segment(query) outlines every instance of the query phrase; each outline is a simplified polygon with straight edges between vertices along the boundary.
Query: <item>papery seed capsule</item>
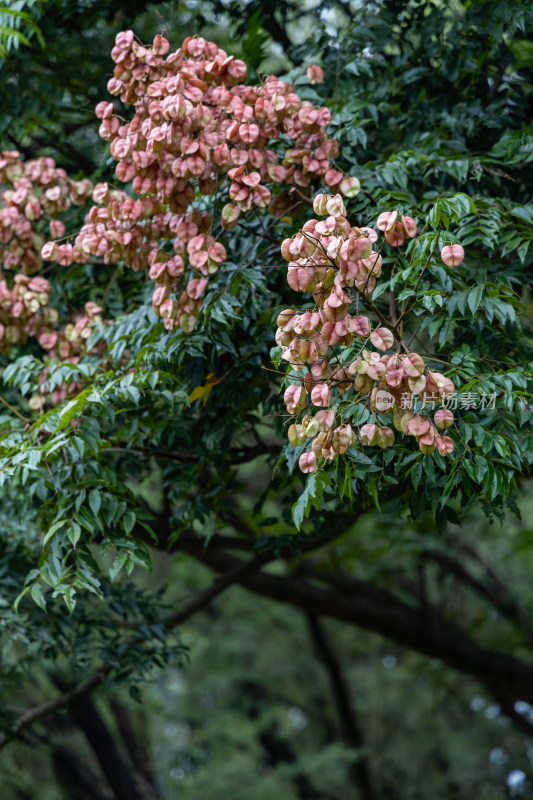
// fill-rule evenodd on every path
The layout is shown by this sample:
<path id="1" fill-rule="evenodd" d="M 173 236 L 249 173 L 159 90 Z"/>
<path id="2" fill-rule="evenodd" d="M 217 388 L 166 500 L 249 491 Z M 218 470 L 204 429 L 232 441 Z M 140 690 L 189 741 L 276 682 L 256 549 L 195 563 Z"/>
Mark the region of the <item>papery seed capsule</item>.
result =
<path id="1" fill-rule="evenodd" d="M 434 415 L 434 421 L 437 428 L 442 429 L 447 429 L 453 425 L 454 420 L 454 416 L 450 409 L 441 409 L 436 411 Z"/>
<path id="2" fill-rule="evenodd" d="M 345 197 L 352 198 L 356 196 L 361 190 L 361 185 L 359 180 L 355 176 L 351 176 L 343 179 L 339 186 L 339 190 Z"/>
<path id="3" fill-rule="evenodd" d="M 441 259 L 447 266 L 452 267 L 459 266 L 463 262 L 465 253 L 463 248 L 460 244 L 446 245 L 441 251 Z"/>
<path id="4" fill-rule="evenodd" d="M 302 426 L 297 424 L 291 424 L 288 430 L 288 437 L 289 441 L 292 446 L 298 446 L 304 444 L 306 440 L 306 436 L 302 432 Z"/>
<path id="5" fill-rule="evenodd" d="M 302 431 L 307 438 L 314 438 L 318 434 L 320 429 L 318 420 L 313 417 L 306 416 L 302 421 Z"/>
<path id="6" fill-rule="evenodd" d="M 383 427 L 378 427 L 376 435 L 376 444 L 383 449 L 386 449 L 394 444 L 394 432 L 390 427 L 386 426 L 381 426 Z"/>
<path id="7" fill-rule="evenodd" d="M 401 225 L 403 230 L 405 234 L 408 238 L 414 238 L 417 233 L 417 227 L 415 222 L 413 218 L 406 216 L 402 215 L 401 220 Z"/>
<path id="8" fill-rule="evenodd" d="M 310 84 L 318 84 L 324 82 L 324 74 L 323 70 L 320 66 L 316 65 L 309 65 L 306 70 L 307 74 L 307 78 Z"/>
<path id="9" fill-rule="evenodd" d="M 287 410 L 291 414 L 297 414 L 305 407 L 306 401 L 306 396 L 302 386 L 298 384 L 291 384 L 286 390 L 284 394 L 284 400 Z"/>
<path id="10" fill-rule="evenodd" d="M 303 473 L 310 473 L 315 471 L 317 466 L 317 459 L 316 455 L 314 451 L 310 451 L 301 455 L 299 459 L 299 467 Z"/>
<path id="11" fill-rule="evenodd" d="M 361 444 L 364 446 L 370 446 L 376 443 L 377 427 L 374 423 L 367 423 L 361 427 L 359 433 Z"/>
<path id="12" fill-rule="evenodd" d="M 326 407 L 330 404 L 331 400 L 331 392 L 327 384 L 319 384 L 314 387 L 311 393 L 311 399 L 312 403 L 316 406 L 322 407 Z"/>
<path id="13" fill-rule="evenodd" d="M 398 214 L 397 210 L 390 212 L 384 212 L 378 216 L 377 222 L 376 224 L 379 230 L 385 232 L 389 232 L 393 230 L 395 226 Z"/>
<path id="14" fill-rule="evenodd" d="M 326 203 L 326 210 L 328 214 L 336 218 L 341 217 L 346 217 L 346 210 L 342 198 L 340 194 L 336 194 L 327 198 Z"/>

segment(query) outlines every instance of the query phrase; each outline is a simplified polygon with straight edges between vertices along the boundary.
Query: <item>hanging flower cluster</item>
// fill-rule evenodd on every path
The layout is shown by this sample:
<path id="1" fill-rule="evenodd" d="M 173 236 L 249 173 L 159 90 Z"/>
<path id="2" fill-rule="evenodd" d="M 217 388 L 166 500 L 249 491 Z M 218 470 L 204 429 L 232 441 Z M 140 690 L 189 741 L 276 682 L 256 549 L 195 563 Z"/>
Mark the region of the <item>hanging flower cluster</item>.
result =
<path id="1" fill-rule="evenodd" d="M 119 182 L 130 183 L 135 196 L 99 183 L 93 191 L 94 202 L 84 226 L 68 249 L 50 241 L 43 250 L 43 257 L 64 263 L 83 262 L 92 256 L 102 257 L 105 263 L 123 262 L 135 270 L 147 268 L 156 285 L 152 303 L 168 330 L 178 326 L 189 333 L 193 329 L 209 278 L 227 258 L 226 249 L 213 233 L 213 228 L 232 229 L 242 216 L 257 208 L 276 208 L 272 187 L 280 184 L 306 192 L 314 180 L 352 197 L 360 190 L 358 179 L 346 177 L 330 163 L 338 153 L 338 143 L 325 134 L 331 112 L 300 99 L 291 86 L 271 75 L 255 86 L 243 85 L 247 66 L 209 41 L 188 37 L 177 51 L 171 52 L 169 42 L 158 34 L 149 48 L 137 43 L 132 31 L 119 33 L 111 55 L 116 65 L 107 90 L 135 110 L 129 123 L 122 121 L 111 102 L 101 101 L 95 111 L 101 120 L 100 135 L 109 142 Z M 220 217 L 192 207 L 199 195 L 225 201 Z M 314 83 L 321 77 L 315 66 L 311 76 Z"/>
<path id="2" fill-rule="evenodd" d="M 42 262 L 40 252 L 47 235 L 62 237 L 65 232 L 65 225 L 58 217 L 75 205 L 83 204 L 93 189 L 89 180 L 74 181 L 69 178 L 64 170 L 57 167 L 52 158 L 41 158 L 23 161 L 17 151 L 1 151 L 0 156 L 0 183 L 5 186 L 0 196 L 0 265 L 4 274 L 0 282 L 0 352 L 8 352 L 14 344 L 22 344 L 30 337 L 36 337 L 42 345 L 49 337 L 58 336 L 54 332 L 58 322 L 57 310 L 49 307 L 51 286 L 48 280 L 35 274 L 41 270 Z M 63 259 L 65 245 L 58 245 L 58 260 Z"/>
<path id="3" fill-rule="evenodd" d="M 350 226 L 341 195 L 319 194 L 314 201 L 314 213 L 327 218 L 309 220 L 296 235 L 281 244 L 281 254 L 289 262 L 287 280 L 293 290 L 312 293 L 315 307 L 298 313 L 291 309 L 282 310 L 277 321 L 276 343 L 282 348 L 283 357 L 302 378 L 286 388 L 284 399 L 288 414 L 304 417 L 289 427 L 289 440 L 294 446 L 310 442 L 310 449 L 300 456 L 299 464 L 303 472 L 314 472 L 320 460 L 331 460 L 358 442 L 363 446 L 389 447 L 395 442 L 392 427 L 375 422 L 364 424 L 357 431 L 336 412 L 339 398 L 352 389 L 355 393 L 354 403 L 366 398 L 371 411 L 392 415 L 395 430 L 415 437 L 423 454 L 437 451 L 444 456 L 453 450 L 453 441 L 441 432 L 453 425 L 454 417 L 448 408 L 439 408 L 432 417 L 426 408 L 416 414 L 407 398 L 424 395 L 429 404 L 441 404 L 456 391 L 450 379 L 427 368 L 421 356 L 408 350 L 395 328 L 373 327 L 370 318 L 357 312 L 359 303 L 371 305 L 374 312 L 381 316 L 370 300 L 382 268 L 382 256 L 375 248 L 379 235 L 371 228 Z M 380 214 L 375 225 L 390 245 L 399 246 L 417 234 L 415 220 L 392 211 Z M 358 341 L 360 345 L 357 356 L 348 363 L 341 363 L 339 350 Z M 453 254 L 445 247 L 441 256 L 446 264 L 451 257 L 457 263 L 463 249 L 455 244 Z"/>

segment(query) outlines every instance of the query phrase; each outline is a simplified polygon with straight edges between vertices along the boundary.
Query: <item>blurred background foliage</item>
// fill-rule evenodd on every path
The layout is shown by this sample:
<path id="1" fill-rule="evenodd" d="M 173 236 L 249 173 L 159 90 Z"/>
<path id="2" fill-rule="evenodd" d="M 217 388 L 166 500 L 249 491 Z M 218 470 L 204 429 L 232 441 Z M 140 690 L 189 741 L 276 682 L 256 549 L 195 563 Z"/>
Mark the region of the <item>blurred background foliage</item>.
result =
<path id="1" fill-rule="evenodd" d="M 18 617 L 8 610 L 32 561 L 32 543 L 22 511 L 17 529 L 13 509 L 0 509 L 2 598 L 7 620 L 1 670 L 5 718 L 71 684 L 97 656 L 119 662 L 113 682 L 68 710 L 46 718 L 1 752 L 2 796 L 9 800 L 144 800 L 184 798 L 207 800 L 348 800 L 416 800 L 527 797 L 533 792 L 533 708 L 523 700 L 510 703 L 487 688 L 481 676 L 466 675 L 389 636 L 257 596 L 234 586 L 170 637 L 157 620 L 207 583 L 210 572 L 195 556 L 154 553 L 152 575 L 136 567 L 129 579 L 104 585 L 107 612 L 89 600 L 70 618 L 61 602 L 50 606 L 45 622 L 39 608 L 27 603 Z M 531 4 L 525 0 L 369 0 L 289 1 L 195 0 L 149 3 L 137 0 L 17 0 L 0 8 L 0 140 L 4 149 L 18 149 L 28 158 L 49 154 L 72 174 L 108 179 L 113 169 L 93 112 L 111 74 L 110 48 L 117 31 L 131 27 L 144 42 L 163 31 L 176 47 L 186 35 L 200 34 L 246 60 L 252 80 L 271 72 L 298 82 L 310 62 L 324 66 L 325 85 L 298 87 L 304 97 L 332 108 L 332 131 L 341 144 L 340 166 L 362 180 L 358 213 L 371 215 L 377 205 L 419 203 L 453 191 L 475 195 L 480 214 L 463 222 L 462 240 L 489 261 L 505 241 L 505 262 L 528 302 L 531 281 L 533 118 L 533 33 Z M 477 647 L 533 662 L 532 587 L 533 508 L 531 475 L 525 474 L 516 496 L 522 519 L 502 514 L 501 526 L 490 525 L 475 506 L 464 525 L 437 528 L 429 512 L 409 521 L 394 500 L 352 522 L 349 512 L 317 515 L 316 527 L 341 526 L 346 534 L 332 546 L 301 560 L 296 557 L 268 567 L 270 575 L 304 577 L 307 560 L 334 585 L 339 570 L 372 587 L 384 587 L 417 609 L 420 639 L 430 638 L 434 610 L 474 638 Z M 260 342 L 249 346 L 249 365 L 212 391 L 217 402 L 206 404 L 201 417 L 178 409 L 182 446 L 212 448 L 221 463 L 214 475 L 192 465 L 165 468 L 165 485 L 182 498 L 179 522 L 194 521 L 197 531 L 211 536 L 223 524 L 254 541 L 292 536 L 290 507 L 297 478 L 278 477 L 273 491 L 266 457 L 229 471 L 221 452 L 244 423 L 256 425 L 266 384 L 256 372 L 272 332 L 259 318 Z M 154 457 L 139 476 L 134 458 L 124 465 L 130 489 L 157 513 L 166 511 L 161 489 L 163 465 Z M 187 355 L 187 379 L 194 386 L 203 380 L 202 344 L 193 339 L 180 351 L 154 342 L 148 356 L 179 368 Z M 118 283 L 109 294 L 110 311 L 127 307 L 142 292 L 133 275 L 123 297 Z M 109 278 L 89 269 L 70 275 L 73 284 L 83 276 L 101 294 Z M 117 632 L 142 625 L 142 637 L 128 650 Z M 154 413 L 169 414 L 160 445 L 177 421 L 162 398 Z M 256 427 L 275 446 L 275 433 Z M 143 310 L 127 324 L 141 327 Z"/>

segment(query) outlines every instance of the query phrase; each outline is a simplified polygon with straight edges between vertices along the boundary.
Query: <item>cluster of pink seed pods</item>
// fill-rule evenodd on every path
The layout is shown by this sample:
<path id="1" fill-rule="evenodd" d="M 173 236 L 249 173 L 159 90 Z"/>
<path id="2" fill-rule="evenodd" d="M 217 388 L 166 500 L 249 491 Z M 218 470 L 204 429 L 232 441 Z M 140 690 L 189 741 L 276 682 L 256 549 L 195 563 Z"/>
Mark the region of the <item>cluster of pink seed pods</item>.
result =
<path id="1" fill-rule="evenodd" d="M 72 364 L 77 364 L 80 359 L 87 351 L 87 340 L 94 331 L 96 326 L 103 325 L 102 310 L 96 303 L 90 301 L 84 304 L 84 311 L 74 314 L 71 320 L 60 329 L 41 333 L 39 337 L 39 343 L 49 354 L 50 359 L 54 361 L 67 361 Z M 83 388 L 81 383 L 73 381 L 51 388 L 49 384 L 49 366 L 46 366 L 38 378 L 39 392 L 30 398 L 29 405 L 33 410 L 40 411 L 44 408 L 47 398 L 54 405 L 61 403 L 68 397 L 79 392 Z M 103 355 L 104 346 L 101 341 L 90 351 L 92 355 Z"/>
<path id="2" fill-rule="evenodd" d="M 48 235 L 62 237 L 66 229 L 59 217 L 73 205 L 83 205 L 92 190 L 92 184 L 87 180 L 74 181 L 48 157 L 23 161 L 17 151 L 1 151 L 0 156 L 0 182 L 5 186 L 0 197 L 0 262 L 4 275 L 0 282 L 0 352 L 8 352 L 13 345 L 25 343 L 29 337 L 37 337 L 40 343 L 50 336 L 57 336 L 54 332 L 58 322 L 58 312 L 49 306 L 51 286 L 47 279 L 37 275 L 42 266 L 40 251 Z"/>
<path id="3" fill-rule="evenodd" d="M 147 268 L 156 285 L 152 303 L 168 330 L 179 326 L 188 333 L 193 330 L 208 280 L 226 258 L 226 250 L 212 233 L 213 228 L 227 230 L 237 225 L 240 217 L 256 208 L 275 207 L 271 189 L 279 184 L 305 191 L 317 180 L 351 197 L 359 191 L 359 182 L 334 168 L 330 160 L 338 155 L 338 143 L 325 134 L 331 112 L 300 99 L 291 86 L 271 75 L 255 86 L 245 86 L 246 65 L 203 38 L 187 38 L 176 52 L 171 52 L 168 40 L 156 35 L 151 47 L 142 46 L 131 31 L 119 33 L 111 55 L 116 65 L 107 90 L 135 109 L 130 122 L 122 121 L 111 102 L 101 101 L 95 111 L 101 120 L 100 135 L 110 142 L 111 153 L 117 162 L 115 173 L 121 183 L 131 183 L 135 197 L 100 183 L 92 195 L 95 203 L 68 253 L 52 241 L 43 250 L 43 258 L 84 262 L 91 256 L 102 257 L 106 263 L 123 262 L 134 269 Z M 214 203 L 225 200 L 220 217 L 191 207 L 199 195 L 214 197 Z M 316 83 L 324 77 L 319 67 L 312 67 L 309 79 Z M 187 262 L 193 270 L 184 277 Z M 171 296 L 181 290 L 178 298 Z"/>
<path id="4" fill-rule="evenodd" d="M 382 258 L 379 250 L 374 249 L 379 234 L 371 228 L 350 226 L 341 195 L 319 194 L 314 201 L 314 212 L 326 219 L 310 219 L 296 235 L 281 244 L 282 255 L 289 262 L 287 280 L 293 290 L 312 293 L 314 308 L 298 312 L 288 308 L 278 315 L 276 341 L 283 351 L 283 357 L 301 377 L 286 389 L 284 399 L 288 413 L 292 416 L 304 415 L 300 422 L 292 422 L 288 433 L 291 444 L 300 446 L 309 441 L 311 448 L 300 456 L 299 464 L 303 472 L 314 472 L 320 460 L 331 460 L 358 442 L 363 446 L 390 447 L 394 441 L 393 428 L 375 422 L 364 424 L 356 431 L 346 419 L 336 414 L 337 400 L 351 390 L 355 392 L 354 404 L 366 397 L 371 411 L 392 415 L 395 430 L 415 437 L 423 454 L 437 451 L 445 456 L 453 450 L 453 441 L 440 432 L 453 425 L 454 417 L 449 408 L 438 408 L 431 419 L 429 409 L 451 397 L 456 389 L 450 379 L 427 368 L 421 355 L 407 350 L 397 332 L 381 325 L 373 329 L 369 317 L 358 313 L 358 306 L 369 302 L 382 268 Z M 417 234 L 415 221 L 394 211 L 380 214 L 375 225 L 390 245 L 399 246 Z M 355 339 L 361 342 L 359 353 L 350 363 L 342 363 L 338 349 L 354 344 Z M 412 410 L 413 398 L 425 399 L 424 409 L 417 413 Z"/>

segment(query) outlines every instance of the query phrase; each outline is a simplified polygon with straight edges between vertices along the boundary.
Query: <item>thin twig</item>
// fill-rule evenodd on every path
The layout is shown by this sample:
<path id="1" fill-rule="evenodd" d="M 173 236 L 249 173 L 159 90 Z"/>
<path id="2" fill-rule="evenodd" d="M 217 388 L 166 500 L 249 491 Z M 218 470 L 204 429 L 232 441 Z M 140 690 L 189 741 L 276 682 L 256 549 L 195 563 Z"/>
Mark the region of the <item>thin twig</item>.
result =
<path id="1" fill-rule="evenodd" d="M 11 411 L 20 419 L 26 424 L 30 425 L 33 423 L 29 419 L 24 416 L 15 408 L 9 403 L 0 395 L 0 401 Z"/>

